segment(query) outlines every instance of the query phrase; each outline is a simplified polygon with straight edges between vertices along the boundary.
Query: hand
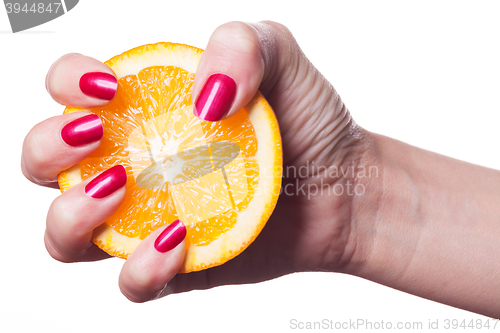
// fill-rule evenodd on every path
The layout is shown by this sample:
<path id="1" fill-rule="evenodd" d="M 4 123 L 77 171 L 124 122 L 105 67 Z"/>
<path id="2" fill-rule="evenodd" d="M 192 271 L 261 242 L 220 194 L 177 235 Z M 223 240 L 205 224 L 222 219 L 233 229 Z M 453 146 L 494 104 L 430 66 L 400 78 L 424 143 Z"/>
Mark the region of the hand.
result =
<path id="1" fill-rule="evenodd" d="M 368 143 L 364 131 L 353 122 L 349 113 L 330 83 L 316 70 L 302 52 L 291 34 L 285 27 L 273 22 L 250 24 L 234 22 L 219 27 L 213 34 L 198 67 L 192 95 L 196 99 L 208 77 L 213 73 L 225 74 L 234 79 L 237 85 L 237 93 L 232 105 L 225 114 L 214 115 L 198 114 L 203 119 L 229 117 L 245 105 L 259 89 L 273 107 L 279 122 L 283 141 L 284 161 L 284 191 L 271 218 L 258 238 L 240 255 L 224 265 L 199 272 L 176 275 L 184 256 L 184 242 L 165 254 L 155 250 L 153 243 L 164 228 L 158 229 L 144 240 L 124 264 L 120 277 L 120 287 L 124 295 L 134 302 L 146 301 L 169 294 L 227 284 L 253 283 L 300 271 L 349 271 L 358 243 L 352 223 L 354 197 L 351 192 L 358 183 L 353 172 L 332 177 L 327 174 L 317 174 L 317 170 L 347 170 L 354 165 L 358 166 Z M 47 250 L 54 259 L 66 262 L 100 260 L 109 256 L 90 242 L 91 232 L 113 214 L 124 198 L 126 188 L 122 186 L 104 198 L 96 199 L 84 193 L 90 178 L 64 193 L 55 200 L 49 209 L 45 239 Z M 100 122 L 96 120 L 93 140 L 80 145 L 71 146 L 64 142 L 60 133 L 65 125 L 82 116 L 79 112 L 53 117 L 35 126 L 26 137 L 22 157 L 22 169 L 25 176 L 39 185 L 57 187 L 56 177 L 59 172 L 79 162 L 98 148 L 100 143 Z M 47 74 L 47 90 L 56 101 L 62 104 L 83 107 L 93 107 L 107 104 L 114 94 L 111 88 L 99 96 L 94 89 L 79 89 L 78 80 L 84 73 L 110 73 L 106 78 L 112 87 L 114 75 L 110 68 L 94 59 L 76 54 L 69 54 L 56 61 Z M 326 186 L 336 187 L 339 194 L 321 195 L 321 189 Z M 298 175 L 294 175 L 293 170 L 308 170 Z"/>

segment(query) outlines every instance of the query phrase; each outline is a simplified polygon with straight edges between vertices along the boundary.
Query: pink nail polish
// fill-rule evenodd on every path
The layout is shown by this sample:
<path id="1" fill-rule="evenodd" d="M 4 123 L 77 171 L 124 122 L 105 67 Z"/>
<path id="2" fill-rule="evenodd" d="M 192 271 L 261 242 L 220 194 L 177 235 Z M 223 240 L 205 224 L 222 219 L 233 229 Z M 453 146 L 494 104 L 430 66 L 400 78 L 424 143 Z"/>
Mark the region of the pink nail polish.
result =
<path id="1" fill-rule="evenodd" d="M 167 252 L 173 249 L 182 242 L 182 241 L 186 236 L 186 228 L 182 221 L 177 220 L 172 223 L 159 235 L 155 241 L 154 246 L 157 251 L 163 253 Z"/>
<path id="2" fill-rule="evenodd" d="M 115 96 L 117 89 L 117 79 L 112 75 L 107 73 L 99 72 L 92 72 L 84 74 L 80 79 L 79 85 L 82 92 L 87 96 L 94 97 L 99 99 L 110 100 Z"/>
<path id="3" fill-rule="evenodd" d="M 103 198 L 111 194 L 126 184 L 127 177 L 125 168 L 121 165 L 117 165 L 105 171 L 95 178 L 85 186 L 85 190 L 86 194 L 93 198 L 100 199 L 98 198 Z"/>
<path id="4" fill-rule="evenodd" d="M 195 103 L 194 114 L 202 120 L 213 121 L 219 121 L 230 109 L 236 95 L 236 83 L 232 78 L 224 74 L 213 74 L 208 78 Z"/>
<path id="5" fill-rule="evenodd" d="M 97 141 L 101 139 L 103 135 L 103 128 L 102 123 L 98 115 L 90 114 L 79 118 L 65 125 L 61 131 L 61 137 L 65 143 L 69 145 L 74 147 L 83 145 L 91 143 Z"/>

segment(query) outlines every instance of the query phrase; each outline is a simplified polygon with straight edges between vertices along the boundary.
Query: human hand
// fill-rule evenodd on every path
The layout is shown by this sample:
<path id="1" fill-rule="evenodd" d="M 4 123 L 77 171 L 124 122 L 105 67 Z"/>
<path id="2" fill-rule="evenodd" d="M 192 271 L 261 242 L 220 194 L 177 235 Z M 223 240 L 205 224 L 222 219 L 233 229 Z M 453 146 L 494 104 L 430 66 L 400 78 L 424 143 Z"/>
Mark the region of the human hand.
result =
<path id="1" fill-rule="evenodd" d="M 219 27 L 212 36 L 198 67 L 192 94 L 195 100 L 209 76 L 215 73 L 228 75 L 237 83 L 236 96 L 224 114 L 205 113 L 198 107 L 198 116 L 207 120 L 229 117 L 246 104 L 259 89 L 273 107 L 279 122 L 283 141 L 284 161 L 284 191 L 273 214 L 259 237 L 240 255 L 224 265 L 199 272 L 176 275 L 184 256 L 184 241 L 168 253 L 160 253 L 154 249 L 154 241 L 165 228 L 158 229 L 144 240 L 124 264 L 120 277 L 120 287 L 125 296 L 136 302 L 145 301 L 166 295 L 196 289 L 205 289 L 220 285 L 259 282 L 297 271 L 334 270 L 348 271 L 356 248 L 356 239 L 352 227 L 354 174 L 329 177 L 314 172 L 318 170 L 347 169 L 353 165 L 358 165 L 365 148 L 363 130 L 356 126 L 335 90 L 311 64 L 286 28 L 273 22 L 250 24 L 234 22 Z M 124 184 L 103 199 L 91 198 L 85 191 L 89 179 L 67 191 L 55 200 L 49 209 L 45 239 L 47 250 L 55 259 L 66 262 L 99 260 L 110 257 L 90 242 L 93 229 L 100 225 L 118 208 L 125 194 Z M 40 185 L 57 187 L 56 179 L 59 172 L 79 162 L 98 148 L 100 143 L 99 121 L 95 119 L 93 137 L 83 145 L 70 146 L 61 139 L 61 128 L 83 115 L 74 113 L 53 117 L 35 126 L 26 138 L 23 148 L 22 169 L 27 178 Z M 47 76 L 47 89 L 53 98 L 61 104 L 82 107 L 93 107 L 106 104 L 113 95 L 113 73 L 108 67 L 94 59 L 71 53 L 59 59 L 51 68 Z M 95 97 L 96 90 L 82 92 L 78 84 L 79 79 L 84 73 L 110 73 L 107 94 Z M 311 195 L 310 188 L 318 189 L 326 186 L 343 188 L 342 195 Z M 307 169 L 303 178 L 292 173 Z"/>

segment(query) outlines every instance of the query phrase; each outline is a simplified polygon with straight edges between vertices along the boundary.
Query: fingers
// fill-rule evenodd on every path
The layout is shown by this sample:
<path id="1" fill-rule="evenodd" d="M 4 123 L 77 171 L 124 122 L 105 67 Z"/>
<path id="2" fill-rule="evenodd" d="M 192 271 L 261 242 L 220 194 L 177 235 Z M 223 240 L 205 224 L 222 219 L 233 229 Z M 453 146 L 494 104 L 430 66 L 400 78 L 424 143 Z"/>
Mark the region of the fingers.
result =
<path id="1" fill-rule="evenodd" d="M 117 81 L 114 72 L 106 65 L 96 59 L 73 53 L 65 55 L 56 61 L 50 68 L 46 78 L 46 86 L 47 90 L 54 100 L 59 103 L 68 106 L 87 108 L 100 106 L 108 104 L 113 98 L 117 89 Z"/>
<path id="2" fill-rule="evenodd" d="M 45 242 L 47 250 L 52 257 L 63 262 L 85 261 L 101 259 L 109 256 L 92 245 L 91 240 L 93 230 L 113 214 L 122 202 L 125 196 L 126 172 L 122 165 L 118 165 L 100 174 L 91 180 L 89 179 L 73 187 L 54 200 L 48 212 L 45 236 Z"/>
<path id="3" fill-rule="evenodd" d="M 185 244 L 184 239 L 186 235 L 186 229 L 184 225 L 181 221 L 177 220 L 166 227 L 158 229 L 141 242 L 140 244 L 128 258 L 122 269 L 119 280 L 119 285 L 122 292 L 128 299 L 134 302 L 144 302 L 161 297 L 168 283 L 175 275 L 179 270 L 183 262 L 185 254 Z"/>
<path id="4" fill-rule="evenodd" d="M 278 77 L 283 68 L 294 61 L 296 52 L 285 52 L 297 47 L 293 38 L 287 29 L 279 24 L 270 22 L 266 23 L 250 24 L 239 22 L 231 22 L 218 27 L 212 35 L 199 63 L 193 88 L 195 115 L 204 120 L 216 121 L 234 114 L 249 102 L 255 94 L 263 81 Z"/>
<path id="5" fill-rule="evenodd" d="M 38 124 L 28 133 L 23 144 L 21 163 L 21 167 L 24 175 L 31 181 L 41 185 L 48 186 L 57 187 L 57 177 L 58 173 L 76 164 L 97 149 L 100 145 L 103 134 L 103 129 L 101 119 L 96 115 L 85 112 L 77 112 L 50 118 Z"/>
<path id="6" fill-rule="evenodd" d="M 79 162 L 98 148 L 103 134 L 102 123 L 98 117 L 84 112 L 79 112 L 51 118 L 40 123 L 31 130 L 24 141 L 21 163 L 22 172 L 30 180 L 43 186 L 57 187 L 56 179 L 59 172 L 66 169 Z M 116 93 L 117 81 L 112 69 L 95 59 L 78 54 L 67 54 L 56 61 L 50 68 L 46 78 L 46 88 L 55 101 L 64 105 L 86 108 L 101 106 L 109 103 Z"/>

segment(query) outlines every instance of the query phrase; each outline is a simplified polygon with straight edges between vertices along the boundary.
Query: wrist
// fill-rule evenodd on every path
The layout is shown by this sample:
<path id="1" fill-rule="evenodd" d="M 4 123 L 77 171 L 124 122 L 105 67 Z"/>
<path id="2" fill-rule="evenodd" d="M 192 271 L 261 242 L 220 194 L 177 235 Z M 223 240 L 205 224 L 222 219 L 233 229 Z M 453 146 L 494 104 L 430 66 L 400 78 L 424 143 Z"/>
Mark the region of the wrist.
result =
<path id="1" fill-rule="evenodd" d="M 377 217 L 382 203 L 383 195 L 383 179 L 385 171 L 377 137 L 370 132 L 363 130 L 362 143 L 362 148 L 356 163 L 356 170 L 360 175 L 352 178 L 358 188 L 362 188 L 363 192 L 351 197 L 350 200 L 351 211 L 350 218 L 348 222 L 349 234 L 349 239 L 346 245 L 346 252 L 351 254 L 346 260 L 346 264 L 340 267 L 338 271 L 353 275 L 360 276 L 364 269 L 369 265 L 373 251 L 376 234 Z"/>
<path id="2" fill-rule="evenodd" d="M 343 272 L 383 283 L 392 278 L 403 275 L 413 256 L 423 226 L 420 222 L 423 210 L 421 198 L 422 194 L 422 184 L 418 181 L 419 175 L 415 172 L 411 147 L 399 141 L 369 132 L 365 130 L 364 141 L 365 148 L 357 166 L 360 172 L 366 170 L 363 177 L 357 177 L 357 186 L 364 188 L 363 194 L 354 196 L 352 200 L 352 214 L 350 223 L 351 233 L 350 240 L 354 249 L 351 259 Z"/>
<path id="3" fill-rule="evenodd" d="M 377 136 L 359 127 L 354 123 L 337 136 L 338 141 L 332 154 L 332 160 L 323 177 L 310 177 L 307 182 L 315 182 L 321 190 L 321 195 L 308 200 L 316 215 L 328 218 L 326 224 L 316 222 L 312 238 L 316 239 L 317 249 L 312 256 L 308 254 L 307 265 L 299 270 L 313 270 L 339 272 L 355 275 L 359 275 L 362 269 L 371 259 L 375 237 L 376 219 L 383 198 L 384 172 L 383 160 L 380 154 L 379 144 Z"/>

